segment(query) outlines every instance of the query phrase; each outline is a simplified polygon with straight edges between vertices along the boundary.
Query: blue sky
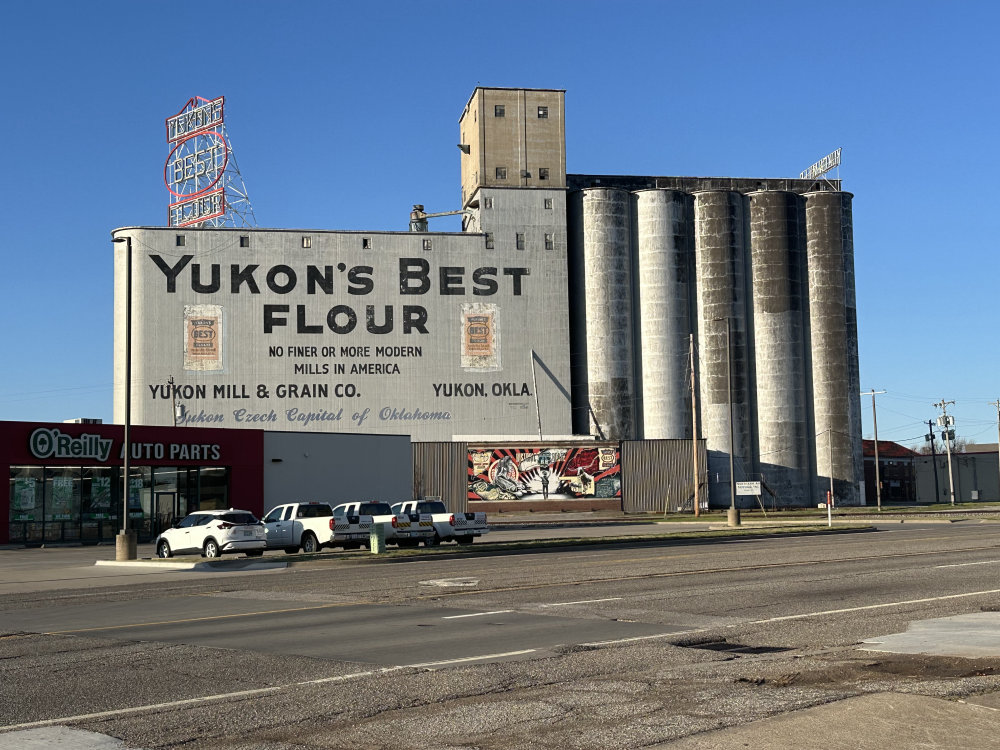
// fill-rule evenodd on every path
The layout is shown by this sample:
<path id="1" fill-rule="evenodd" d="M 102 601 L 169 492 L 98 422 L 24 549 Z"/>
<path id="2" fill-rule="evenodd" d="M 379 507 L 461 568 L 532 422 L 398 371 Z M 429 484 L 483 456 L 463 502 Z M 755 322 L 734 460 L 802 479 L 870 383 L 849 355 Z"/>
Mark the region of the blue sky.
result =
<path id="1" fill-rule="evenodd" d="M 192 96 L 225 96 L 227 127 L 261 227 L 405 230 L 411 203 L 425 203 L 429 212 L 460 208 L 458 117 L 475 85 L 566 89 L 568 172 L 584 173 L 785 177 L 842 146 L 844 188 L 853 192 L 862 389 L 887 390 L 878 397 L 879 439 L 921 443 L 936 400 L 953 400 L 959 438 L 995 443 L 1000 387 L 996 375 L 997 213 L 997 55 L 998 4 L 982 2 L 522 2 L 484 3 L 186 2 L 46 2 L 6 4 L 0 38 L 5 100 L 0 119 L 5 175 L 0 190 L 6 352 L 0 376 L 0 419 L 48 421 L 87 415 L 110 421 L 112 401 L 112 229 L 123 225 L 165 225 L 167 194 L 161 178 L 166 149 L 163 122 Z M 872 436 L 871 401 L 863 399 L 864 437 Z M 435 229 L 459 228 L 442 219 Z"/>

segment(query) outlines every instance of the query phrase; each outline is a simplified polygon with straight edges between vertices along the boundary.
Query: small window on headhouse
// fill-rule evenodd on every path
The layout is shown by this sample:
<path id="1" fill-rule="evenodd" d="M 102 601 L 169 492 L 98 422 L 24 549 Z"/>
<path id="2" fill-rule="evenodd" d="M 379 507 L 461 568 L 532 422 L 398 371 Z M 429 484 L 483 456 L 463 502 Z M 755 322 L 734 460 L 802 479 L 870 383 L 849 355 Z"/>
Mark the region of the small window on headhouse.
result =
<path id="1" fill-rule="evenodd" d="M 432 250 L 432 240 L 428 238 L 423 239 L 423 250 L 428 251 Z"/>
<path id="2" fill-rule="evenodd" d="M 506 167 L 496 167 L 496 180 L 507 180 L 507 171 Z"/>
<path id="3" fill-rule="evenodd" d="M 176 235 L 175 245 L 179 247 L 184 246 L 186 239 L 184 235 Z"/>
<path id="4" fill-rule="evenodd" d="M 544 236 L 544 242 L 546 250 L 550 250 L 554 249 L 554 241 L 553 234 L 547 233 Z"/>
<path id="5" fill-rule="evenodd" d="M 495 117 L 500 118 L 505 117 L 505 105 L 495 105 L 494 111 Z"/>
<path id="6" fill-rule="evenodd" d="M 544 202 L 543 203 L 544 209 L 551 210 L 553 207 L 553 202 L 552 198 L 544 198 Z"/>
<path id="7" fill-rule="evenodd" d="M 549 180 L 549 168 L 539 168 L 538 173 L 540 180 Z"/>
<path id="8" fill-rule="evenodd" d="M 311 237 L 307 236 L 303 236 L 302 239 L 302 247 L 305 248 L 311 248 Z"/>
<path id="9" fill-rule="evenodd" d="M 539 106 L 537 111 L 537 115 L 539 119 L 548 119 L 548 106 Z"/>
<path id="10" fill-rule="evenodd" d="M 516 233 L 516 249 L 521 250 L 525 250 L 525 235 L 522 233 Z"/>
<path id="11" fill-rule="evenodd" d="M 485 197 L 483 200 L 484 209 L 493 209 L 493 197 Z"/>
<path id="12" fill-rule="evenodd" d="M 494 241 L 494 237 L 493 233 L 487 232 L 485 235 L 485 245 L 486 249 L 494 249 L 495 244 Z"/>
<path id="13" fill-rule="evenodd" d="M 362 240 L 362 249 L 367 250 L 371 250 L 371 238 L 363 237 Z"/>
<path id="14" fill-rule="evenodd" d="M 250 245 L 250 240 L 249 236 L 243 235 L 245 236 L 240 236 L 240 248 L 248 248 Z"/>

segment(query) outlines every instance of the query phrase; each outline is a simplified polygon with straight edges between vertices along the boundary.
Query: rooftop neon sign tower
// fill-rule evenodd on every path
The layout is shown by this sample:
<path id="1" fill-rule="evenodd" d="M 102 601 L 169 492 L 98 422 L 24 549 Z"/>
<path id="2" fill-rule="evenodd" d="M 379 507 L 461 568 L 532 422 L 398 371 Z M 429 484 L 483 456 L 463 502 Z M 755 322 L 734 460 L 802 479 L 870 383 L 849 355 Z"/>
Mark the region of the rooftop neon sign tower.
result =
<path id="1" fill-rule="evenodd" d="M 170 196 L 168 203 L 168 227 L 256 227 L 256 219 L 226 131 L 224 117 L 224 96 L 210 100 L 197 96 L 190 99 L 178 113 L 166 119 L 166 137 L 169 151 L 164 168 L 164 181 Z"/>

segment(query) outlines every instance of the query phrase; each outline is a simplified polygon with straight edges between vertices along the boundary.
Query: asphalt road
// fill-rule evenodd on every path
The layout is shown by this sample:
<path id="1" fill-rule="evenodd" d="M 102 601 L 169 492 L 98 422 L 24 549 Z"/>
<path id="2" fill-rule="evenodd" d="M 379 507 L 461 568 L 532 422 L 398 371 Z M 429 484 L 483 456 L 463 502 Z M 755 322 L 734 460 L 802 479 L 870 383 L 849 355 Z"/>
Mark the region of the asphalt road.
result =
<path id="1" fill-rule="evenodd" d="M 1000 610 L 1000 524 L 965 522 L 956 524 L 886 526 L 874 533 L 701 540 L 530 551 L 504 555 L 373 559 L 369 556 L 334 554 L 276 572 L 128 575 L 110 587 L 78 574 L 83 550 L 25 550 L 0 552 L 0 580 L 36 552 L 51 553 L 31 591 L 5 590 L 0 610 L 0 732 L 26 729 L 37 722 L 71 725 L 116 737 L 142 748 L 648 747 L 855 695 L 891 691 L 954 698 L 1000 690 L 1000 654 L 992 658 L 879 654 L 858 647 L 867 639 L 905 631 L 914 621 Z M 58 567 L 59 554 L 77 564 Z"/>

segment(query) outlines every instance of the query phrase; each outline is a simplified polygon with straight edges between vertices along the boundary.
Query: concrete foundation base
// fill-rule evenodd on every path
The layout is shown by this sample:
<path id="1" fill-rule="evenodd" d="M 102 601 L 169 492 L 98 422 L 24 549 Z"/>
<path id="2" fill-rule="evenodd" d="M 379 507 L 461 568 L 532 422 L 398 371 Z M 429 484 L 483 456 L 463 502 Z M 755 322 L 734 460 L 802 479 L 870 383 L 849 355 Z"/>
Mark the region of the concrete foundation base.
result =
<path id="1" fill-rule="evenodd" d="M 733 527 L 737 527 L 741 525 L 740 514 L 740 510 L 731 506 L 728 510 L 727 519 L 728 526 Z"/>
<path id="2" fill-rule="evenodd" d="M 116 538 L 116 561 L 137 560 L 137 533 L 133 531 L 120 531 Z"/>

